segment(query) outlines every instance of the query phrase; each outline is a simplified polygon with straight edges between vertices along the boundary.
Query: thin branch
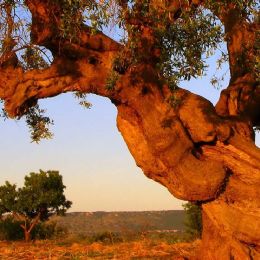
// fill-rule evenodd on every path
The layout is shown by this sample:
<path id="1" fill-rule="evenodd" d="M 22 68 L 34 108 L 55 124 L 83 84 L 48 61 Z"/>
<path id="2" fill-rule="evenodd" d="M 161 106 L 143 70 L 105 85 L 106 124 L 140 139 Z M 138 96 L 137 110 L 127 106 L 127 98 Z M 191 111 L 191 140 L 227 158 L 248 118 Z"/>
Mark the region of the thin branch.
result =
<path id="1" fill-rule="evenodd" d="M 46 58 L 50 64 L 52 62 L 49 58 L 47 54 L 42 50 L 44 49 L 42 49 L 36 45 L 32 44 L 27 44 L 19 48 L 13 50 L 13 52 L 17 52 L 27 48 L 33 48 L 40 51 Z"/>
<path id="2" fill-rule="evenodd" d="M 7 31 L 7 40 L 11 40 L 12 38 L 12 34 L 14 25 L 14 21 L 12 15 L 12 7 L 9 3 L 8 5 L 6 5 L 7 22 L 8 27 L 6 28 L 8 28 Z"/>
<path id="3" fill-rule="evenodd" d="M 22 214 L 18 213 L 14 211 L 10 212 L 19 220 L 21 221 L 25 221 L 26 219 L 26 217 Z"/>
<path id="4" fill-rule="evenodd" d="M 36 217 L 37 218 L 34 218 L 30 224 L 31 224 L 29 228 L 28 233 L 32 232 L 31 231 L 39 221 L 40 219 L 41 213 L 39 212 Z"/>
<path id="5" fill-rule="evenodd" d="M 26 226 L 24 224 L 20 224 L 20 227 L 25 230 L 26 230 Z"/>

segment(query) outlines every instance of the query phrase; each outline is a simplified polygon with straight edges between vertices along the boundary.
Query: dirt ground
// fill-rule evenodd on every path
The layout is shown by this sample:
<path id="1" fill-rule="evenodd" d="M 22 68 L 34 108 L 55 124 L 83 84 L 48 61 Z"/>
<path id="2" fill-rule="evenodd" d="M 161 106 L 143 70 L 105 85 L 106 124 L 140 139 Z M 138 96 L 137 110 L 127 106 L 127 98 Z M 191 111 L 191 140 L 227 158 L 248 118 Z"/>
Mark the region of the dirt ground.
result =
<path id="1" fill-rule="evenodd" d="M 99 243 L 88 244 L 80 243 L 73 243 L 69 245 L 64 244 L 58 241 L 44 240 L 46 241 L 36 241 L 27 244 L 23 242 L 0 242 L 0 259 L 3 260 L 7 259 L 10 260 L 32 260 L 37 259 L 41 260 L 46 259 L 56 260 L 71 259 L 75 260 L 92 259 L 100 259 L 104 260 L 109 259 L 132 260 L 145 259 L 161 259 L 166 260 L 174 259 L 178 260 L 185 259 L 192 259 L 198 249 L 200 242 L 199 240 L 195 241 L 192 243 L 179 243 L 175 244 L 157 243 L 150 241 L 127 242 L 123 243 L 117 243 L 110 245 Z"/>

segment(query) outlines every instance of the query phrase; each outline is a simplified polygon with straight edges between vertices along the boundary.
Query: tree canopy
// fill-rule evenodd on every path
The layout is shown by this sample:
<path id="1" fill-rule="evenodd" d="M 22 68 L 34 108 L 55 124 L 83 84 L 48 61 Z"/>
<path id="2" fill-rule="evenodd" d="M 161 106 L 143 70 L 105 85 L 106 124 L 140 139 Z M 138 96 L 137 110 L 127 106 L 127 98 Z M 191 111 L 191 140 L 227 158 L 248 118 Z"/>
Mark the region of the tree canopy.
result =
<path id="1" fill-rule="evenodd" d="M 0 22 L 0 63 L 3 68 L 10 65 L 19 66 L 24 72 L 36 69 L 49 69 L 63 57 L 75 60 L 86 55 L 83 47 L 87 46 L 92 50 L 100 50 L 108 52 L 113 56 L 104 80 L 106 88 L 112 91 L 119 79 L 129 68 L 133 69 L 141 63 L 150 64 L 157 74 L 157 79 L 161 85 L 167 84 L 173 93 L 169 102 L 174 105 L 178 104 L 180 100 L 174 91 L 178 86 L 179 81 L 199 77 L 207 73 L 207 59 L 226 41 L 229 53 L 222 52 L 218 61 L 219 65 L 229 60 L 231 75 L 231 82 L 236 81 L 238 76 L 249 74 L 259 78 L 259 53 L 257 41 L 249 41 L 255 34 L 259 18 L 258 9 L 259 5 L 258 1 L 252 0 L 214 1 L 210 0 L 156 1 L 147 0 L 143 1 L 132 0 L 128 1 L 122 0 L 98 1 L 70 0 L 40 1 L 2 0 L 0 4 L 1 17 Z M 32 134 L 32 140 L 37 142 L 42 138 L 48 138 L 52 136 L 48 129 L 49 125 L 54 122 L 44 115 L 44 111 L 38 107 L 36 99 L 29 97 L 18 106 L 15 112 L 6 102 L 6 115 L 19 118 L 25 114 L 26 120 Z M 239 36 L 234 31 L 238 24 L 244 26 L 242 34 L 248 34 L 247 42 L 240 47 L 236 47 Z M 116 41 L 106 37 L 101 31 L 111 28 L 116 32 L 121 32 Z M 85 99 L 84 89 L 78 91 L 81 87 L 75 87 L 69 90 L 76 91 L 76 96 L 82 99 L 80 103 L 89 107 L 89 103 Z M 91 64 L 101 64 L 100 56 L 90 55 L 87 60 Z M 211 81 L 215 85 L 219 84 L 219 79 L 213 77 Z M 240 108 L 248 106 L 245 104 L 241 104 Z M 237 113 L 244 113 L 243 109 Z M 220 110 L 225 109 L 220 105 Z M 51 96 L 58 93 L 50 93 Z M 1 94 L 4 100 L 5 95 Z"/>
<path id="2" fill-rule="evenodd" d="M 28 241 L 32 230 L 38 222 L 47 220 L 51 215 L 56 214 L 63 215 L 67 209 L 71 207 L 72 202 L 67 200 L 66 199 L 64 193 L 65 186 L 63 185 L 62 178 L 58 171 L 47 171 L 47 172 L 40 170 L 40 173 L 31 173 L 27 176 L 25 178 L 24 186 L 21 188 L 17 188 L 16 184 L 10 184 L 7 180 L 5 185 L 0 186 L 0 214 L 9 213 L 17 220 L 22 221 L 21 227 L 24 231 L 26 240 Z"/>

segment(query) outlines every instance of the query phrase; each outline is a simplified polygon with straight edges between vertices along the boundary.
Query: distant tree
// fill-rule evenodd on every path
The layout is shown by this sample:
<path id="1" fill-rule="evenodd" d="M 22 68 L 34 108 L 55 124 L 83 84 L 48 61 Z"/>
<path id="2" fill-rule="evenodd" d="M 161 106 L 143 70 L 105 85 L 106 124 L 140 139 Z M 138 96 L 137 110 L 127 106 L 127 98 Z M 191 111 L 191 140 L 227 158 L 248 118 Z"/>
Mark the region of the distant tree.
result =
<path id="1" fill-rule="evenodd" d="M 191 237 L 201 237 L 202 231 L 202 211 L 201 206 L 190 202 L 183 204 L 183 205 L 186 215 L 185 223 L 186 231 Z"/>
<path id="2" fill-rule="evenodd" d="M 21 188 L 17 188 L 16 184 L 10 184 L 7 180 L 4 186 L 0 186 L 0 214 L 9 213 L 17 220 L 22 221 L 21 228 L 23 229 L 26 242 L 30 241 L 31 232 L 36 225 L 41 221 L 46 221 L 51 215 L 56 214 L 63 215 L 67 209 L 71 207 L 72 202 L 67 200 L 66 199 L 64 193 L 65 186 L 63 184 L 62 177 L 58 171 L 47 171 L 47 172 L 40 170 L 40 173 L 30 173 L 29 176 L 25 176 L 24 186 Z"/>

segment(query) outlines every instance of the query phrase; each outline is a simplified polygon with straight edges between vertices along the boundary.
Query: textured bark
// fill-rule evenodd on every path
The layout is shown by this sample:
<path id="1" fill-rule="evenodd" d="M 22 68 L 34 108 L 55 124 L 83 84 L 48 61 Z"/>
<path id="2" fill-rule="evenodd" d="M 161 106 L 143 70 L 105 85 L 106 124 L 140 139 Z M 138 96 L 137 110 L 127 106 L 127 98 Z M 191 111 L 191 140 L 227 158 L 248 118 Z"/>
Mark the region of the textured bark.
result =
<path id="1" fill-rule="evenodd" d="M 254 147 L 254 145 L 239 139 L 231 138 L 228 145 L 224 145 L 219 143 L 214 147 L 204 147 L 204 154 L 222 161 L 226 167 L 230 170 L 230 174 L 226 182 L 224 191 L 217 199 L 203 205 L 203 238 L 204 244 L 202 254 L 205 259 L 258 259 L 260 256 L 260 210 L 259 190 L 260 180 L 260 160 L 259 149 Z"/>
<path id="2" fill-rule="evenodd" d="M 254 50 L 255 29 L 248 25 L 238 28 L 239 21 L 230 25 L 227 19 L 231 13 L 220 16 L 230 36 L 228 44 L 232 76 L 230 85 L 222 94 L 216 108 L 207 100 L 186 90 L 179 89 L 174 92 L 174 97 L 177 103 L 172 102 L 172 92 L 157 76 L 157 72 L 149 58 L 143 63 L 128 67 L 122 74 L 112 90 L 106 89 L 106 81 L 113 67 L 113 60 L 122 46 L 100 33 L 93 36 L 87 26 L 83 26 L 78 33 L 80 43 L 69 42 L 58 37 L 57 31 L 59 20 L 56 16 L 59 12 L 59 7 L 49 1 L 29 0 L 28 6 L 33 15 L 32 38 L 35 43 L 46 47 L 51 50 L 54 56 L 54 61 L 48 69 L 24 71 L 12 63 L 1 67 L 0 90 L 0 98 L 5 101 L 5 109 L 11 117 L 22 116 L 37 99 L 50 97 L 69 91 L 79 91 L 85 93 L 93 93 L 110 98 L 118 109 L 117 126 L 137 164 L 143 171 L 146 176 L 164 185 L 177 198 L 192 201 L 200 201 L 203 205 L 203 241 L 199 259 L 258 259 L 260 252 L 260 196 L 259 192 L 260 178 L 260 152 L 253 142 L 253 127 L 259 125 L 259 88 L 255 75 L 246 69 L 240 70 L 235 57 L 245 55 L 249 61 Z M 238 44 L 248 41 L 246 53 Z M 149 39 L 149 32 L 144 29 L 144 38 Z M 191 1 L 196 5 L 204 1 Z M 175 12 L 179 7 L 176 1 Z M 152 48 L 145 50 L 153 52 Z M 63 41 L 62 47 L 59 42 Z"/>
<path id="3" fill-rule="evenodd" d="M 260 90 L 259 79 L 254 73 L 254 67 L 255 61 L 259 55 L 259 35 L 260 25 L 258 21 L 249 23 L 241 14 L 238 10 L 232 7 L 227 8 L 218 14 L 219 17 L 225 27 L 226 38 L 228 38 L 227 45 L 229 56 L 230 73 L 231 75 L 230 83 L 227 89 L 223 90 L 216 108 L 218 112 L 221 116 L 239 116 L 249 121 L 254 125 L 260 125 L 260 112 L 259 108 L 260 100 Z"/>
<path id="4" fill-rule="evenodd" d="M 28 243 L 31 241 L 31 236 L 30 232 L 29 232 L 26 230 L 24 230 L 24 234 L 25 242 Z"/>

